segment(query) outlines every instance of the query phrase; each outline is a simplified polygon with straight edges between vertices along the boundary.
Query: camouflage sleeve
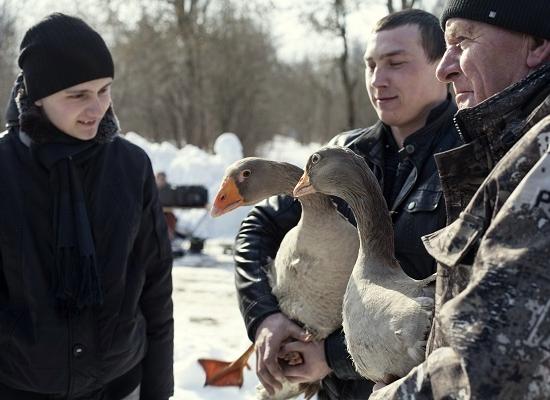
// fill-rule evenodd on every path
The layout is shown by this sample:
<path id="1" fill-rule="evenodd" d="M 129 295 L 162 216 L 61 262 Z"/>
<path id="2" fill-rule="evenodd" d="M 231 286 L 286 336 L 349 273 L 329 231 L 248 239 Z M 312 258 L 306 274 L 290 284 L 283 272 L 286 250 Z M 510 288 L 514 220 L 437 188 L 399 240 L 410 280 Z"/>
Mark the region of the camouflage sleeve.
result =
<path id="1" fill-rule="evenodd" d="M 550 395 L 550 280 L 548 269 L 550 261 L 550 158 L 547 147 L 541 153 L 540 158 L 517 185 L 494 215 L 482 239 L 473 264 L 469 285 L 455 297 L 443 305 L 439 314 L 441 334 L 449 346 L 439 348 L 405 377 L 374 393 L 370 399 L 517 399 L 548 399 Z M 513 161 L 518 169 L 525 158 L 517 158 Z"/>
<path id="2" fill-rule="evenodd" d="M 406 376 L 385 387 L 374 392 L 368 400 L 383 400 L 411 399 L 418 400 L 445 399 L 450 400 L 457 399 L 469 399 L 467 390 L 468 384 L 467 375 L 458 356 L 451 348 L 446 347 L 438 349 L 431 354 L 425 362 L 416 367 Z"/>

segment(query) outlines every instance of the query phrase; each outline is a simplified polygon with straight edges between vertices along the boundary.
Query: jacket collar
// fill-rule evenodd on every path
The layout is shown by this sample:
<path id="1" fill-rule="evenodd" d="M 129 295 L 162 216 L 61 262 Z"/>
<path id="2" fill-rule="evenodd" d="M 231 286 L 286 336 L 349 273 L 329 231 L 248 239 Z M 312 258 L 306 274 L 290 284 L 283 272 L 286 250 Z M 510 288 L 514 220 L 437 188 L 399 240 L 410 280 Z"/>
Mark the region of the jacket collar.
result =
<path id="1" fill-rule="evenodd" d="M 428 154 L 432 150 L 430 144 L 434 141 L 437 136 L 443 132 L 442 128 L 445 123 L 450 120 L 457 110 L 456 106 L 449 93 L 446 100 L 431 111 L 428 117 L 426 125 L 405 139 L 404 146 L 399 152 L 401 159 L 409 158 L 416 166 L 421 165 Z M 372 128 L 350 143 L 350 147 L 359 149 L 362 153 L 367 155 L 368 160 L 381 168 L 383 164 L 383 151 L 385 131 L 391 129 L 381 121 L 378 121 Z"/>
<path id="2" fill-rule="evenodd" d="M 480 141 L 483 146 L 489 149 L 493 166 L 502 157 L 533 123 L 539 120 L 537 109 L 550 92 L 550 62 L 539 68 L 520 81 L 474 107 L 461 110 L 455 115 L 455 124 L 460 135 L 465 143 Z"/>
<path id="3" fill-rule="evenodd" d="M 383 136 L 384 138 L 384 124 L 379 120 L 369 129 L 365 129 L 363 133 L 349 143 L 348 147 L 359 150 L 363 154 L 364 154 L 369 161 L 378 166 L 381 166 L 383 161 L 382 155 L 384 143 Z"/>
<path id="4" fill-rule="evenodd" d="M 457 109 L 449 94 L 446 101 L 433 109 L 428 117 L 426 125 L 406 138 L 403 144 L 403 148 L 399 150 L 399 155 L 402 160 L 409 158 L 417 168 L 424 163 L 425 158 L 433 154 L 433 144 L 437 141 L 437 137 L 443 133 L 442 127 L 450 122 Z"/>
<path id="5" fill-rule="evenodd" d="M 446 132 L 448 128 L 445 126 L 452 126 L 450 122 L 457 108 L 449 94 L 446 101 L 437 106 L 433 109 L 428 117 L 426 125 L 411 135 L 405 140 L 403 149 L 399 150 L 401 159 L 409 159 L 414 166 L 411 170 L 394 202 L 390 206 L 390 211 L 397 210 L 409 194 L 416 184 L 419 174 L 419 168 L 424 165 L 427 157 L 431 157 L 439 140 L 438 137 Z M 391 129 L 379 120 L 371 129 L 366 131 L 349 144 L 350 148 L 356 149 L 366 156 L 367 160 L 378 168 L 378 172 L 374 171 L 383 186 L 384 185 L 383 172 L 384 137 L 385 131 Z"/>

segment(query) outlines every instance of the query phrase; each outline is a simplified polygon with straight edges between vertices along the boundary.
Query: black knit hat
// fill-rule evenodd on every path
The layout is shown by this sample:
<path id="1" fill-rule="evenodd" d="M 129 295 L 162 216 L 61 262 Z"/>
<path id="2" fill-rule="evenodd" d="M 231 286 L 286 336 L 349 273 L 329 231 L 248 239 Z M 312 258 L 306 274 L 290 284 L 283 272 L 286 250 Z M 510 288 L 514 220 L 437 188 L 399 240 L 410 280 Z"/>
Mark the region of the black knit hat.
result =
<path id="1" fill-rule="evenodd" d="M 114 67 L 111 55 L 102 37 L 82 20 L 78 18 L 57 13 L 50 15 L 27 31 L 21 43 L 18 63 L 23 72 L 28 96 L 31 101 L 35 101 L 72 86 L 85 82 L 101 78 L 114 77 Z"/>
<path id="2" fill-rule="evenodd" d="M 522 33 L 545 39 L 550 39 L 550 0 L 447 0 L 445 7 L 440 20 L 444 31 L 446 22 L 449 18 L 460 18 L 478 21 L 494 25 L 505 29 Z"/>

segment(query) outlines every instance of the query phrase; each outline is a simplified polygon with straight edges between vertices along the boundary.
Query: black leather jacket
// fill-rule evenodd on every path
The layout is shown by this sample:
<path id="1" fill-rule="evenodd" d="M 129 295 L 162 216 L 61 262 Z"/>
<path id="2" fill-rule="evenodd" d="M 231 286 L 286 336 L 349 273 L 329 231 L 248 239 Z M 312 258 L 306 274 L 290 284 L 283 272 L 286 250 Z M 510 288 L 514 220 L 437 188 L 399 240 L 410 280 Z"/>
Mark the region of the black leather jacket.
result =
<path id="1" fill-rule="evenodd" d="M 453 124 L 452 118 L 457 109 L 450 99 L 444 104 L 433 110 L 427 125 L 407 138 L 399 155 L 402 160 L 407 159 L 413 164 L 395 201 L 389 206 L 394 224 L 396 255 L 405 271 L 414 278 L 424 278 L 435 272 L 435 263 L 425 250 L 420 237 L 444 226 L 446 218 L 444 201 L 433 154 L 458 146 L 460 141 Z M 297 224 L 301 211 L 300 204 L 296 199 L 286 196 L 275 196 L 254 207 L 242 223 L 235 244 L 236 283 L 241 310 L 250 340 L 254 339 L 257 327 L 267 316 L 280 311 L 277 300 L 271 292 L 264 267 L 270 258 L 275 257 L 279 244 L 286 233 Z M 361 378 L 354 369 L 346 349 L 342 331 L 336 331 L 325 340 L 327 362 L 334 372 L 323 381 L 326 397 L 337 399 L 360 399 L 368 397 L 373 384 Z M 347 146 L 363 156 L 383 187 L 384 143 L 384 125 L 380 122 L 369 128 L 359 129 L 344 133 L 334 138 L 331 143 Z M 337 200 L 341 212 L 353 221 L 351 212 L 346 205 Z"/>

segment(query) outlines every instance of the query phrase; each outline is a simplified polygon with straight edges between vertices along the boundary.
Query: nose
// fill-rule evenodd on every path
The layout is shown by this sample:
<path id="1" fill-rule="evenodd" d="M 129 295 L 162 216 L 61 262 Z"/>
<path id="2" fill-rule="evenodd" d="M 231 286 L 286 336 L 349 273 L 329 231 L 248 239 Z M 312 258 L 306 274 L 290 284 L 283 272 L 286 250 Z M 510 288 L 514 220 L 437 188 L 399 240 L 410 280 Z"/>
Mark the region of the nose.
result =
<path id="1" fill-rule="evenodd" d="M 387 75 L 384 73 L 383 68 L 379 68 L 377 65 L 370 73 L 367 69 L 367 82 L 372 86 L 376 88 L 384 87 L 388 85 L 387 79 Z"/>
<path id="2" fill-rule="evenodd" d="M 459 50 L 454 46 L 450 46 L 452 47 L 447 48 L 444 54 L 437 67 L 436 72 L 436 76 L 438 80 L 445 83 L 449 83 L 453 81 L 461 73 L 460 64 L 459 59 L 460 61 Z"/>
<path id="3" fill-rule="evenodd" d="M 101 100 L 97 97 L 93 97 L 86 108 L 86 112 L 88 116 L 96 118 L 104 116 L 103 115 L 104 110 L 103 108 Z"/>

